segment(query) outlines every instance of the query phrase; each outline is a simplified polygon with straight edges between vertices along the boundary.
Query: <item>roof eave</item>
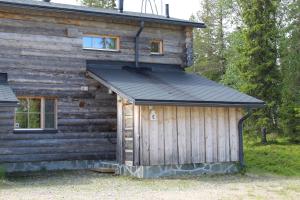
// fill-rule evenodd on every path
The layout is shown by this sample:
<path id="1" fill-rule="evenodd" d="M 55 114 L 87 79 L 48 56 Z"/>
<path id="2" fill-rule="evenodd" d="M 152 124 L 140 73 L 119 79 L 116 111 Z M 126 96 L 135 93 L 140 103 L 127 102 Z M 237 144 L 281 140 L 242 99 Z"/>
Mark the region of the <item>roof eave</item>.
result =
<path id="1" fill-rule="evenodd" d="M 63 8 L 53 7 L 41 5 L 35 5 L 25 4 L 14 2 L 0 2 L 0 5 L 7 5 L 16 7 L 27 8 L 34 8 L 42 10 L 47 10 L 64 12 L 81 13 L 96 16 L 114 17 L 117 18 L 122 19 L 126 19 L 138 21 L 153 22 L 157 23 L 170 24 L 182 26 L 190 26 L 196 28 L 206 28 L 205 24 L 203 23 L 197 22 L 185 21 L 167 18 L 165 19 L 160 19 L 152 17 L 138 16 L 131 15 L 124 13 L 107 13 L 103 12 L 91 11 L 77 9 L 67 8 Z"/>
<path id="2" fill-rule="evenodd" d="M 136 105 L 168 105 L 187 106 L 194 106 L 213 107 L 235 107 L 254 108 L 261 108 L 265 106 L 265 103 L 263 102 L 259 102 L 255 103 L 251 102 L 215 102 L 195 101 L 173 101 L 153 100 L 143 100 L 135 99 L 134 101 Z"/>
<path id="3" fill-rule="evenodd" d="M 10 101 L 1 101 L 0 103 L 0 107 L 17 107 L 19 102 L 17 101 L 12 102 Z"/>

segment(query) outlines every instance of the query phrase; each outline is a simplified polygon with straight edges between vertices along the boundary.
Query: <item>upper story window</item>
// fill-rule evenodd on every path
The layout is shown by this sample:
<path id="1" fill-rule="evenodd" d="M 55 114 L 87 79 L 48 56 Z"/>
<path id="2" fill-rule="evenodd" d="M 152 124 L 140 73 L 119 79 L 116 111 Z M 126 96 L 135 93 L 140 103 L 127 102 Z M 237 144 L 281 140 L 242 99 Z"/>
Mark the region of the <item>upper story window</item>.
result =
<path id="1" fill-rule="evenodd" d="M 163 53 L 163 41 L 161 40 L 152 40 L 150 44 L 150 48 L 151 54 L 158 55 L 162 55 Z"/>
<path id="2" fill-rule="evenodd" d="M 56 107 L 57 103 L 57 100 L 53 98 L 35 97 L 20 97 L 19 100 L 20 105 L 19 106 L 16 111 L 15 118 L 15 128 L 16 130 L 21 129 L 56 129 L 57 127 L 57 111 Z"/>
<path id="3" fill-rule="evenodd" d="M 120 42 L 119 37 L 113 36 L 104 36 L 106 35 L 92 36 L 87 35 L 83 37 L 83 49 L 100 50 L 114 51 L 118 51 L 120 46 L 119 43 Z"/>

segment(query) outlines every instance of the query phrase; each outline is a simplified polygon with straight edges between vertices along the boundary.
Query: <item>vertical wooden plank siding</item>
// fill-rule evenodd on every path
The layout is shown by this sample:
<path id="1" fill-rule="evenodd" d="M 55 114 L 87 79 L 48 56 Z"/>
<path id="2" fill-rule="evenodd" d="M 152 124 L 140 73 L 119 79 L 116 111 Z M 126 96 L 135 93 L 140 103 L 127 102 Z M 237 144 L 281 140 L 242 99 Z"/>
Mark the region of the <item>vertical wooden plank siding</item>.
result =
<path id="1" fill-rule="evenodd" d="M 191 107 L 191 137 L 192 155 L 192 162 L 195 163 L 200 163 L 201 161 L 201 147 L 200 140 L 201 135 L 200 130 L 200 115 L 199 108 L 197 107 Z"/>
<path id="2" fill-rule="evenodd" d="M 229 122 L 229 110 L 228 108 L 224 108 L 224 123 L 225 121 L 224 125 L 225 125 L 224 133 L 220 132 L 220 134 L 224 134 L 225 136 L 224 135 L 225 141 L 225 161 L 228 162 L 230 161 L 230 130 L 229 125 L 230 127 Z"/>
<path id="3" fill-rule="evenodd" d="M 217 107 L 212 107 L 212 133 L 213 135 L 212 140 L 213 148 L 212 146 L 213 156 L 213 162 L 218 162 L 218 125 L 217 127 L 218 123 L 218 116 L 217 116 L 218 114 Z"/>
<path id="4" fill-rule="evenodd" d="M 122 146 L 123 140 L 123 122 L 122 124 L 123 119 L 122 114 L 123 116 L 123 111 L 122 107 L 123 107 L 122 99 L 118 96 L 117 97 L 117 147 L 116 156 L 118 163 L 122 164 L 123 162 L 123 144 Z"/>
<path id="5" fill-rule="evenodd" d="M 186 129 L 186 118 L 185 107 L 177 107 L 177 116 L 178 134 L 178 159 L 179 164 L 182 164 L 187 163 L 187 155 L 186 157 L 187 149 L 187 145 L 186 138 L 187 134 Z"/>
<path id="6" fill-rule="evenodd" d="M 209 162 L 213 162 L 213 132 L 212 115 L 212 111 L 211 107 L 206 107 L 205 109 L 204 107 L 205 119 L 205 135 L 206 141 L 205 139 L 206 147 L 206 162 L 211 163 Z"/>
<path id="7" fill-rule="evenodd" d="M 149 138 L 150 138 L 149 142 L 150 156 L 149 161 L 150 159 L 150 165 L 158 165 L 159 163 L 159 156 L 158 158 L 159 153 L 158 149 L 159 147 L 159 137 L 158 124 L 158 120 L 150 120 L 149 123 Z M 150 109 L 148 114 L 150 117 L 151 112 L 155 112 L 157 115 L 157 110 L 155 106 L 152 106 L 152 109 Z"/>
<path id="8" fill-rule="evenodd" d="M 238 161 L 238 134 L 237 113 L 237 109 L 235 108 L 229 108 L 229 117 L 230 135 L 230 153 L 231 161 Z"/>
<path id="9" fill-rule="evenodd" d="M 172 106 L 149 106 L 141 106 L 140 126 L 141 133 L 140 144 L 140 154 L 141 164 L 146 165 L 157 165 L 201 163 L 238 161 L 238 134 L 237 125 L 238 121 L 241 117 L 241 110 L 236 108 L 214 107 L 194 107 Z M 150 120 L 151 110 L 155 111 L 157 116 L 157 120 Z M 134 139 L 138 142 L 138 137 Z M 136 118 L 134 121 L 138 121 Z"/>
<path id="10" fill-rule="evenodd" d="M 199 128 L 200 128 L 199 132 L 200 136 L 199 134 L 200 142 L 199 141 L 200 148 L 200 163 L 204 163 L 206 158 L 206 150 L 205 146 L 206 148 L 205 137 L 205 115 L 204 108 L 202 107 L 197 108 L 199 109 L 199 123 L 200 121 L 199 126 L 200 124 Z"/>
<path id="11" fill-rule="evenodd" d="M 171 106 L 168 106 L 164 107 L 164 120 L 165 124 L 164 128 L 165 138 L 165 163 L 168 164 L 178 164 L 178 154 L 177 141 L 178 143 L 177 136 L 176 117 L 176 107 Z"/>
<path id="12" fill-rule="evenodd" d="M 172 164 L 172 146 L 173 148 L 172 139 L 172 131 L 173 133 L 172 126 L 172 125 L 171 107 L 167 106 L 163 108 L 164 116 L 164 128 L 165 142 L 164 144 L 165 148 L 164 152 L 165 164 Z"/>
<path id="13" fill-rule="evenodd" d="M 192 150 L 191 141 L 191 108 L 189 107 L 185 107 L 185 121 L 186 137 L 185 136 L 186 144 L 186 163 L 191 163 L 192 158 L 191 157 L 191 148 Z"/>
<path id="14" fill-rule="evenodd" d="M 142 119 L 141 124 L 141 147 L 142 145 L 141 152 L 141 157 L 140 157 L 142 165 L 150 165 L 150 154 L 149 149 L 150 151 L 150 146 L 149 127 L 149 107 L 147 106 L 141 106 L 141 115 Z"/>
<path id="15" fill-rule="evenodd" d="M 178 164 L 179 161 L 178 156 L 178 126 L 176 117 L 177 115 L 177 107 L 173 106 L 171 106 L 170 114 L 171 118 L 172 130 L 172 164 Z"/>
<path id="16" fill-rule="evenodd" d="M 138 106 L 134 105 L 134 116 L 133 114 L 134 120 L 134 138 L 133 142 L 134 148 L 133 147 L 134 155 L 134 165 L 139 165 L 140 163 L 140 106 Z"/>
<path id="17" fill-rule="evenodd" d="M 165 145 L 164 147 L 165 142 L 164 133 L 164 113 L 163 106 L 157 106 L 156 109 L 158 121 L 158 163 L 160 164 L 165 162 L 164 159 L 164 153 Z"/>
<path id="18" fill-rule="evenodd" d="M 218 138 L 218 161 L 220 162 L 224 162 L 225 160 L 225 141 L 225 134 L 223 134 L 225 130 L 225 122 L 224 115 L 225 117 L 224 108 L 217 108 L 218 122 L 217 124 L 218 126 L 217 132 Z"/>

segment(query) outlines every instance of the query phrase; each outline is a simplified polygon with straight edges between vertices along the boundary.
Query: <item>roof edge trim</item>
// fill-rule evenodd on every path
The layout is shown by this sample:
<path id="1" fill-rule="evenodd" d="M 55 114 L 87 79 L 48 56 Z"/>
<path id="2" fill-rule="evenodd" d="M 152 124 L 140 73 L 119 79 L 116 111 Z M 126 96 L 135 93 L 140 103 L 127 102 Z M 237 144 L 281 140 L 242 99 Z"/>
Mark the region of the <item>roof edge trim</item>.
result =
<path id="1" fill-rule="evenodd" d="M 265 106 L 265 104 L 264 102 L 260 103 L 256 103 L 246 102 L 245 103 L 241 102 L 208 102 L 202 101 L 204 102 L 184 101 L 173 101 L 153 100 L 144 100 L 136 99 L 135 102 L 136 105 L 171 105 L 190 106 L 195 106 L 214 107 L 237 107 L 256 108 L 261 108 Z"/>

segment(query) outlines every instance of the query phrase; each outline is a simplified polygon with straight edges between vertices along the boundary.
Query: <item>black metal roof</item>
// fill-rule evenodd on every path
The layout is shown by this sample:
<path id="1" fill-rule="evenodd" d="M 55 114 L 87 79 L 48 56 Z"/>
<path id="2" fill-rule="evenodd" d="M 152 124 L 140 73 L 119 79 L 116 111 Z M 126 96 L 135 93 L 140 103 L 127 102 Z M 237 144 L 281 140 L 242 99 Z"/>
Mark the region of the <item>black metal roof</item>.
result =
<path id="1" fill-rule="evenodd" d="M 264 102 L 255 98 L 242 93 L 238 91 L 207 79 L 201 76 L 184 72 L 179 66 L 169 65 L 141 64 L 141 68 L 135 68 L 133 63 L 101 62 L 88 62 L 88 66 L 87 68 L 89 75 L 101 83 L 121 96 L 138 105 L 151 105 L 158 104 L 165 105 L 169 104 L 178 105 L 192 105 L 215 106 L 230 106 L 253 107 L 259 107 L 264 105 Z"/>
<path id="2" fill-rule="evenodd" d="M 168 18 L 161 15 L 147 14 L 135 12 L 131 12 L 125 11 L 122 13 L 115 9 L 104 9 L 81 6 L 62 4 L 55 3 L 49 2 L 51 3 L 41 1 L 25 0 L 0 0 L 0 5 L 8 5 L 16 7 L 21 7 L 34 9 L 47 10 L 51 10 L 61 12 L 81 13 L 90 15 L 101 16 L 112 17 L 116 18 L 133 20 L 138 21 L 152 22 L 170 24 L 184 26 L 189 26 L 201 28 L 205 27 L 204 23 L 192 22 L 191 21 L 174 18 Z"/>
<path id="3" fill-rule="evenodd" d="M 18 101 L 14 93 L 9 85 L 8 86 L 7 79 L 7 74 L 5 73 L 0 73 L 0 106 L 17 106 L 15 105 L 19 102 Z"/>

